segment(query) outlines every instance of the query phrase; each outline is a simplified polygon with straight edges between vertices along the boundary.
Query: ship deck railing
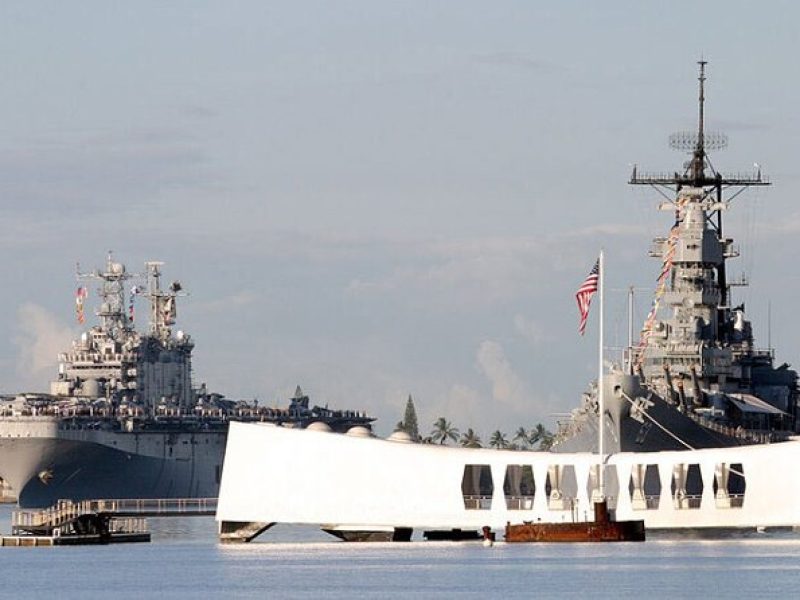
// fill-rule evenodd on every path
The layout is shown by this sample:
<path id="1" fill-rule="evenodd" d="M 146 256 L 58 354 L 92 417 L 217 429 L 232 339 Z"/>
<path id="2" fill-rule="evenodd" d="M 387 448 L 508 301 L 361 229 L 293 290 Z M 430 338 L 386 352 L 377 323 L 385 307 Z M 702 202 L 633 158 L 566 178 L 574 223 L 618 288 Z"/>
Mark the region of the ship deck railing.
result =
<path id="1" fill-rule="evenodd" d="M 22 528 L 56 526 L 86 514 L 108 514 L 115 518 L 131 517 L 184 516 L 214 516 L 217 506 L 217 498 L 171 498 L 167 499 L 102 499 L 73 502 L 68 500 L 62 500 L 52 507 L 39 510 L 20 510 L 12 512 L 12 528 Z"/>
<path id="2" fill-rule="evenodd" d="M 717 508 L 742 508 L 744 501 L 744 493 L 739 493 L 735 494 L 730 493 L 726 494 L 715 496 L 715 503 Z"/>
<path id="3" fill-rule="evenodd" d="M 118 514 L 145 515 L 149 516 L 214 515 L 217 507 L 217 497 L 211 498 L 178 498 L 156 499 L 125 499 L 95 500 L 89 501 L 98 505 L 98 512 L 110 512 Z"/>
<path id="4" fill-rule="evenodd" d="M 659 494 L 647 494 L 637 499 L 632 500 L 634 510 L 656 510 L 659 508 L 661 497 Z"/>
<path id="5" fill-rule="evenodd" d="M 469 495 L 465 494 L 463 497 L 465 509 L 470 510 L 491 510 L 492 496 L 490 495 Z"/>
<path id="6" fill-rule="evenodd" d="M 533 507 L 534 495 L 506 495 L 506 508 L 509 510 L 531 510 Z"/>
<path id="7" fill-rule="evenodd" d="M 769 443 L 773 442 L 784 441 L 794 433 L 785 431 L 746 429 L 739 427 L 733 427 L 715 422 L 713 420 L 689 411 L 688 416 L 693 420 L 704 427 L 713 431 L 732 437 L 756 443 Z"/>
<path id="8" fill-rule="evenodd" d="M 143 517 L 113 517 L 109 523 L 109 532 L 113 534 L 116 533 L 144 533 L 148 531 L 147 519 Z"/>
<path id="9" fill-rule="evenodd" d="M 677 495 L 677 494 L 673 496 L 673 506 L 677 509 L 700 509 L 702 502 L 702 494 L 697 494 Z"/>

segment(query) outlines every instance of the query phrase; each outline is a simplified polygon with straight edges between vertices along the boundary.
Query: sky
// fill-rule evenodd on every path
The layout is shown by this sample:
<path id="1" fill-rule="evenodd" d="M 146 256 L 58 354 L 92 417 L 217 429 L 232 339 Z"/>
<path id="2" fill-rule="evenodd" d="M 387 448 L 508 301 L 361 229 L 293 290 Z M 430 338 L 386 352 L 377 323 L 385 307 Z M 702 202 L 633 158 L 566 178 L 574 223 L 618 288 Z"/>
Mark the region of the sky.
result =
<path id="1" fill-rule="evenodd" d="M 179 327 L 195 338 L 194 380 L 229 396 L 281 407 L 298 384 L 319 404 L 365 411 L 377 417 L 377 433 L 390 434 L 412 394 L 423 433 L 440 415 L 483 436 L 542 423 L 552 428 L 579 400 L 597 370 L 597 314 L 591 316 L 585 337 L 578 336 L 574 293 L 603 247 L 606 254 L 607 360 L 615 360 L 627 338 L 626 287 L 637 286 L 635 320 L 644 321 L 659 268 L 647 255 L 651 238 L 668 232 L 671 215 L 656 210 L 661 199 L 653 190 L 626 185 L 633 164 L 650 171 L 675 171 L 687 157 L 667 147 L 669 133 L 696 128 L 697 59 L 707 59 L 707 129 L 725 131 L 731 144 L 711 158 L 722 172 L 752 171 L 756 161 L 775 185 L 737 197 L 724 225 L 743 253 L 728 270 L 747 274 L 752 287 L 735 290 L 754 323 L 757 342 L 775 346 L 778 360 L 798 364 L 800 331 L 794 311 L 800 280 L 798 145 L 800 141 L 797 5 L 791 2 L 557 2 L 191 1 L 87 2 L 5 2 L 0 7 L 0 213 L 4 229 L 0 239 L 0 392 L 46 391 L 57 370 L 57 353 L 81 332 L 74 315 L 75 265 L 101 267 L 109 250 L 134 273 L 148 260 L 163 260 L 166 280 L 179 279 L 189 294 L 179 305 Z"/>

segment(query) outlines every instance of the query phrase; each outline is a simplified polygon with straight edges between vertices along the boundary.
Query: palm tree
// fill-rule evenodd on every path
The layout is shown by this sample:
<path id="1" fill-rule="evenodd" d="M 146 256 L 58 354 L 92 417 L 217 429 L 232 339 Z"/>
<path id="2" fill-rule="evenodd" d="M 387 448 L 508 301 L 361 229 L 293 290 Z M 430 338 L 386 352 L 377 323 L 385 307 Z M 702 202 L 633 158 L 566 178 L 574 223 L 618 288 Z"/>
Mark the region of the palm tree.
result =
<path id="1" fill-rule="evenodd" d="M 545 427 L 541 423 L 537 423 L 535 427 L 531 429 L 528 440 L 528 445 L 532 446 L 536 445 L 540 440 L 542 436 L 546 431 Z"/>
<path id="2" fill-rule="evenodd" d="M 555 435 L 546 429 L 543 434 L 539 443 L 539 449 L 543 451 L 549 450 L 552 446 L 555 441 Z"/>
<path id="3" fill-rule="evenodd" d="M 449 438 L 455 442 L 458 440 L 459 430 L 443 417 L 439 417 L 433 426 L 433 429 L 430 435 L 432 441 L 441 445 L 444 445 Z"/>
<path id="4" fill-rule="evenodd" d="M 529 442 L 531 446 L 535 445 L 538 441 L 538 450 L 547 450 L 551 447 L 554 440 L 553 434 L 546 429 L 540 422 L 531 431 L 529 439 Z"/>
<path id="5" fill-rule="evenodd" d="M 470 448 L 477 448 L 481 447 L 481 442 L 480 437 L 476 434 L 472 428 L 469 428 L 466 433 L 461 436 L 460 443 L 462 446 Z"/>
<path id="6" fill-rule="evenodd" d="M 509 444 L 508 440 L 506 438 L 504 433 L 499 430 L 492 433 L 489 444 L 491 448 L 492 447 L 498 449 L 504 449 L 508 448 Z"/>
<path id="7" fill-rule="evenodd" d="M 514 435 L 513 440 L 518 446 L 516 447 L 523 449 L 527 449 L 529 442 L 530 433 L 523 427 L 519 427 L 519 428 Z"/>

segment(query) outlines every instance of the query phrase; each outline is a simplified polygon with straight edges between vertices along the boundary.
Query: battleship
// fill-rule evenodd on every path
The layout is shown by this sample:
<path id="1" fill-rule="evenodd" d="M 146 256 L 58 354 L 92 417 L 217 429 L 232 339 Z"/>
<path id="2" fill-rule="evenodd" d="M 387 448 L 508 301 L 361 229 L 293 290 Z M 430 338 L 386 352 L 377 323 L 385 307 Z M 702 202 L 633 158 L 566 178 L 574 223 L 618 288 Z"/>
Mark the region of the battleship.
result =
<path id="1" fill-rule="evenodd" d="M 732 296 L 733 287 L 746 285 L 746 279 L 730 280 L 726 262 L 740 255 L 733 239 L 723 234 L 723 214 L 732 207 L 731 200 L 749 187 L 769 185 L 758 166 L 754 173 L 726 175 L 714 170 L 707 151 L 726 147 L 728 138 L 722 133 L 704 131 L 705 61 L 699 62 L 699 111 L 697 132 L 680 132 L 670 136 L 670 147 L 691 153 L 683 171 L 670 174 L 643 174 L 634 166 L 629 184 L 656 187 L 666 199 L 658 208 L 672 213 L 675 220 L 667 236 L 655 238 L 649 254 L 662 262 L 652 305 L 636 345 L 631 331 L 625 360 L 604 377 L 605 414 L 602 420 L 610 452 L 642 452 L 720 447 L 780 441 L 798 432 L 798 375 L 786 362 L 775 367 L 773 348 L 758 348 L 743 302 L 737 305 Z M 597 447 L 599 425 L 596 381 L 567 421 L 561 423 L 552 450 L 564 452 L 589 451 Z"/>
<path id="2" fill-rule="evenodd" d="M 287 408 L 260 407 L 257 402 L 234 401 L 193 383 L 192 356 L 195 340 L 182 330 L 175 330 L 178 298 L 185 294 L 177 281 L 162 289 L 162 262 L 147 262 L 144 275 L 131 273 L 109 253 L 105 267 L 83 274 L 78 267 L 78 281 L 98 281 L 99 308 L 95 311 L 99 321 L 72 342 L 72 347 L 58 356 L 58 373 L 48 393 L 26 393 L 0 397 L 0 476 L 23 507 L 47 507 L 62 499 L 76 500 L 108 498 L 174 498 L 217 497 L 228 428 L 231 420 L 269 422 L 288 427 L 314 427 L 342 433 L 352 430 L 371 432 L 372 418 L 360 412 L 313 406 L 299 387 Z M 149 320 L 146 332 L 135 327 L 135 301 L 139 296 L 148 300 Z M 81 284 L 74 297 L 77 322 L 84 324 L 88 288 Z"/>
<path id="3" fill-rule="evenodd" d="M 629 183 L 655 187 L 665 198 L 660 207 L 675 216 L 668 235 L 656 238 L 649 254 L 661 261 L 653 303 L 636 344 L 631 333 L 626 356 L 608 371 L 603 360 L 602 307 L 599 321 L 598 378 L 559 430 L 551 452 L 456 448 L 411 443 L 394 435 L 387 440 L 359 439 L 245 423 L 231 424 L 217 512 L 221 540 L 242 542 L 277 522 L 316 524 L 347 539 L 382 533 L 388 541 L 415 528 L 439 539 L 487 528 L 502 530 L 510 523 L 586 523 L 598 502 L 605 502 L 617 521 L 643 521 L 647 529 L 716 531 L 800 527 L 800 472 L 792 467 L 800 458 L 797 372 L 785 363 L 775 366 L 773 349 L 759 349 L 743 304 L 735 304 L 725 263 L 739 253 L 723 229 L 723 215 L 736 195 L 751 187 L 769 185 L 759 170 L 743 175 L 725 175 L 715 170 L 707 153 L 728 143 L 725 136 L 704 131 L 705 61 L 699 61 L 699 124 L 696 132 L 673 134 L 670 145 L 690 155 L 682 171 L 660 175 L 641 174 L 635 166 Z M 277 463 L 254 464 L 250 455 L 271 453 L 292 454 L 296 459 L 290 468 Z M 602 306 L 603 253 L 597 269 Z M 314 490 L 326 490 L 324 501 Z M 321 466 L 315 458 L 329 457 Z"/>

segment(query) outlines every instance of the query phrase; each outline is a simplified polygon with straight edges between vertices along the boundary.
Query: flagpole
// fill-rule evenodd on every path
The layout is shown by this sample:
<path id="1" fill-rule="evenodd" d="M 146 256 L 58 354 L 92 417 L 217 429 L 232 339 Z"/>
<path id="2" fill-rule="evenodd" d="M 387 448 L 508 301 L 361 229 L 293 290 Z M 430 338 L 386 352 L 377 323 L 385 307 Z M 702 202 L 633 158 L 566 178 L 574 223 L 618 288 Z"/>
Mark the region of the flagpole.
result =
<path id="1" fill-rule="evenodd" d="M 634 286 L 629 286 L 628 303 L 628 346 L 627 369 L 628 373 L 632 375 L 633 373 L 633 315 L 634 293 Z"/>
<path id="2" fill-rule="evenodd" d="M 598 445 L 599 461 L 599 467 L 598 482 L 601 499 L 605 500 L 605 479 L 604 475 L 605 453 L 605 445 L 604 420 L 605 412 L 604 389 L 604 379 L 603 375 L 604 369 L 603 357 L 604 345 L 604 276 L 605 272 L 604 265 L 604 251 L 601 249 L 599 257 L 599 276 L 598 280 L 599 302 L 599 337 L 598 360 L 598 421 L 599 441 Z"/>

